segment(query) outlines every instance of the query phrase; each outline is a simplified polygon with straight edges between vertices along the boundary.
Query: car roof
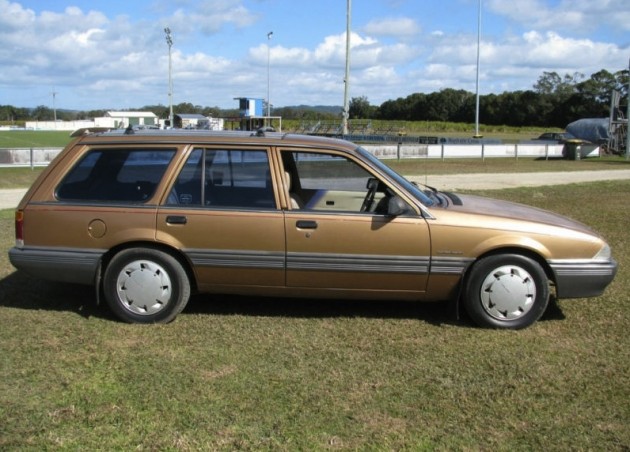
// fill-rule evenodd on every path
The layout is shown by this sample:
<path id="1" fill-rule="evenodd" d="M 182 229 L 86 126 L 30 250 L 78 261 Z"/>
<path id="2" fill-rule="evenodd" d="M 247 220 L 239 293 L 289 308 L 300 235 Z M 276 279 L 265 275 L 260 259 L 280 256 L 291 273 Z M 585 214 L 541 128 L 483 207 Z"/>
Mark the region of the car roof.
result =
<path id="1" fill-rule="evenodd" d="M 349 152 L 355 151 L 358 145 L 345 140 L 334 138 L 286 133 L 257 131 L 215 131 L 188 129 L 146 129 L 136 130 L 129 128 L 109 130 L 80 129 L 74 132 L 71 136 L 80 137 L 78 141 L 82 144 L 141 144 L 155 143 L 164 144 L 168 143 L 177 144 L 187 143 L 194 144 L 227 144 L 293 146 L 313 148 L 318 147 L 332 148 Z"/>

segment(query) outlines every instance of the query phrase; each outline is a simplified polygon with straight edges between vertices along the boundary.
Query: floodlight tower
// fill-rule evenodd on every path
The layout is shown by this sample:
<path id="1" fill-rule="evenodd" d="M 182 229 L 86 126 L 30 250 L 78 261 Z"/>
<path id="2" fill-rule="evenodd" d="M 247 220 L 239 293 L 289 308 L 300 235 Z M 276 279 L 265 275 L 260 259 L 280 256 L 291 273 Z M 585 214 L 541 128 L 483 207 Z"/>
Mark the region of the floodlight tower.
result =
<path id="1" fill-rule="evenodd" d="M 344 80 L 344 95 L 343 118 L 342 125 L 343 123 L 343 134 L 347 136 L 348 132 L 349 106 L 349 98 L 350 58 L 351 36 L 351 0 L 347 0 L 346 47 L 345 77 Z"/>
<path id="2" fill-rule="evenodd" d="M 267 83 L 267 121 L 269 121 L 270 115 L 270 107 L 271 103 L 270 98 L 270 42 L 272 34 L 273 36 L 273 31 L 271 31 L 267 33 L 268 44 L 267 47 Z"/>
<path id="3" fill-rule="evenodd" d="M 481 0 L 478 0 L 478 17 L 477 23 L 478 27 L 477 42 L 477 49 L 476 72 L 476 97 L 475 120 L 475 133 L 474 138 L 481 138 L 479 131 L 479 81 L 480 59 L 480 51 L 481 29 Z"/>
<path id="4" fill-rule="evenodd" d="M 168 94 L 169 100 L 169 126 L 173 129 L 173 111 L 172 98 L 173 92 L 172 69 L 172 45 L 173 43 L 171 35 L 171 31 L 169 27 L 165 27 L 164 31 L 166 35 L 166 42 L 168 46 L 169 52 L 169 67 L 168 71 L 169 83 L 169 90 Z"/>
<path id="5" fill-rule="evenodd" d="M 56 128 L 57 117 L 56 108 L 56 97 L 57 93 L 54 89 L 54 86 L 53 88 L 52 95 L 53 113 L 54 117 L 55 127 Z"/>

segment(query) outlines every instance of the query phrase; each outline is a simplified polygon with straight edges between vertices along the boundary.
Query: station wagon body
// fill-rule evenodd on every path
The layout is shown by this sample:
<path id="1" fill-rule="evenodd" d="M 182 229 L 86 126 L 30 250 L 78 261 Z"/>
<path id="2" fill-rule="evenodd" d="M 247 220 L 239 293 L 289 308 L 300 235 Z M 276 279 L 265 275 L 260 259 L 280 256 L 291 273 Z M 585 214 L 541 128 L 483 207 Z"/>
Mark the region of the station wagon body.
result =
<path id="1" fill-rule="evenodd" d="M 557 298 L 598 297 L 615 276 L 617 266 L 605 241 L 588 227 L 557 214 L 529 207 L 475 196 L 445 193 L 412 184 L 355 144 L 341 140 L 296 135 L 173 131 L 117 131 L 79 134 L 43 172 L 19 204 L 16 213 L 16 245 L 8 255 L 16 268 L 51 280 L 94 285 L 116 315 L 125 321 L 143 323 L 170 322 L 183 310 L 192 292 L 318 298 L 384 299 L 418 301 L 461 301 L 476 324 L 497 328 L 524 328 L 541 317 L 553 292 Z"/>

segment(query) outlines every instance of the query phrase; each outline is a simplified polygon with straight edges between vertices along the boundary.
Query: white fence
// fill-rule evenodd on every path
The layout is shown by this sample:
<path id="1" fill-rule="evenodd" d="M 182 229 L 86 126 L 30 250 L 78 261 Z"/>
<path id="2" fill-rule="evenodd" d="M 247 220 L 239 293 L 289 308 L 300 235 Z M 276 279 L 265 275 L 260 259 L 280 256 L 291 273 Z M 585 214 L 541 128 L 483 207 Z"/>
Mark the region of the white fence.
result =
<path id="1" fill-rule="evenodd" d="M 364 145 L 363 147 L 380 159 L 434 158 L 438 159 L 457 158 L 486 158 L 505 157 L 516 158 L 520 157 L 539 158 L 556 158 L 563 157 L 564 144 L 537 144 L 527 143 L 525 144 L 449 144 L 427 145 Z M 595 145 L 581 145 L 576 147 L 573 152 L 578 152 L 579 158 L 599 156 L 599 148 Z"/>
<path id="2" fill-rule="evenodd" d="M 62 149 L 63 148 L 22 148 L 18 149 L 0 149 L 0 166 L 47 166 Z"/>
<path id="3" fill-rule="evenodd" d="M 466 145 L 452 144 L 430 145 L 394 145 L 364 145 L 363 147 L 380 159 L 398 159 L 421 158 L 443 159 L 452 158 L 517 158 L 521 157 L 528 158 L 558 158 L 563 156 L 563 144 L 480 144 Z M 0 166 L 47 166 L 62 148 L 22 148 L 20 149 L 0 149 Z M 599 156 L 599 147 L 592 145 L 577 146 L 576 152 L 580 153 L 579 158 Z"/>

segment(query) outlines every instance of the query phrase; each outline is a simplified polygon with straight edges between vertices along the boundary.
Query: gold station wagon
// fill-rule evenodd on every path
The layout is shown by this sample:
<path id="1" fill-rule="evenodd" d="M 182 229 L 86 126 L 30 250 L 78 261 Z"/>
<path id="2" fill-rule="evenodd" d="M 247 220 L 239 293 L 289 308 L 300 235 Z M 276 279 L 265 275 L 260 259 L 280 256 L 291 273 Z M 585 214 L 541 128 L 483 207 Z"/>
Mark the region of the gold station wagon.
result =
<path id="1" fill-rule="evenodd" d="M 16 246 L 8 252 L 13 266 L 41 278 L 96 286 L 97 299 L 104 297 L 113 312 L 123 321 L 141 323 L 170 322 L 183 310 L 192 292 L 272 296 L 460 302 L 479 326 L 517 329 L 531 325 L 545 312 L 552 291 L 557 298 L 598 297 L 613 279 L 618 267 L 606 242 L 586 226 L 548 211 L 481 197 L 440 192 L 408 182 L 359 146 L 346 141 L 306 136 L 258 133 L 130 130 L 79 134 L 43 172 L 19 204 L 16 213 Z"/>

